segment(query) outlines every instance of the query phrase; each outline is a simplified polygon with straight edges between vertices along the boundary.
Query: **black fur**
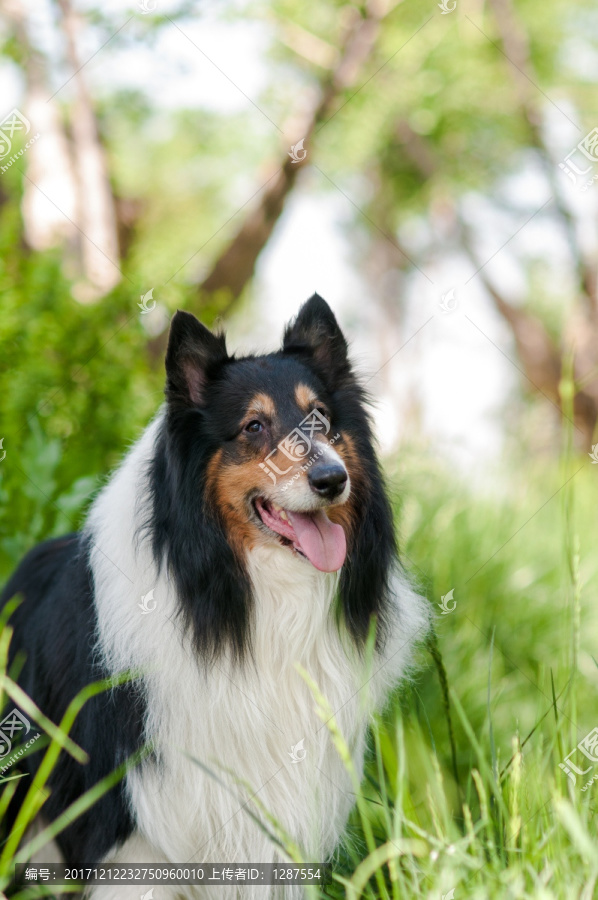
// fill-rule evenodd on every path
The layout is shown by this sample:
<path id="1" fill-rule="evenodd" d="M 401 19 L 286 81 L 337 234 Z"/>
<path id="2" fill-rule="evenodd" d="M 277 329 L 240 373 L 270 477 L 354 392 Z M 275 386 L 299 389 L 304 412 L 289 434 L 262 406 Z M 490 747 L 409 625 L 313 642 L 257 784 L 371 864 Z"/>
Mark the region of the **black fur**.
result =
<path id="1" fill-rule="evenodd" d="M 197 499 L 205 494 L 206 467 L 217 445 L 214 439 L 206 438 L 206 429 L 202 427 L 204 419 L 199 410 L 181 410 L 169 415 L 166 428 L 160 438 L 150 470 L 153 505 L 149 526 L 155 558 L 159 567 L 166 565 L 175 580 L 181 604 L 180 612 L 185 624 L 192 626 L 195 646 L 203 660 L 213 659 L 228 641 L 239 660 L 245 654 L 251 605 L 251 594 L 246 574 L 228 542 L 222 525 L 209 505 Z"/>
<path id="2" fill-rule="evenodd" d="M 106 678 L 109 674 L 92 660 L 95 623 L 92 583 L 88 563 L 88 547 L 79 534 L 72 534 L 42 543 L 26 555 L 0 596 L 2 607 L 12 596 L 21 595 L 23 601 L 11 618 L 14 633 L 11 645 L 11 660 L 17 652 L 26 657 L 18 682 L 48 718 L 59 724 L 71 700 L 86 685 Z M 87 701 L 76 720 L 70 736 L 91 758 L 84 766 L 63 751 L 49 782 L 51 793 L 43 808 L 44 820 L 51 822 L 83 793 L 92 787 L 142 746 L 143 702 L 135 685 L 128 682 Z M 122 841 L 130 834 L 133 825 L 124 795 L 123 781 L 57 837 L 59 845 L 69 865 L 98 863 L 114 844 Z M 7 825 L 11 824 L 42 758 L 41 751 L 19 759 L 18 768 L 32 776 L 23 778 L 15 795 Z"/>

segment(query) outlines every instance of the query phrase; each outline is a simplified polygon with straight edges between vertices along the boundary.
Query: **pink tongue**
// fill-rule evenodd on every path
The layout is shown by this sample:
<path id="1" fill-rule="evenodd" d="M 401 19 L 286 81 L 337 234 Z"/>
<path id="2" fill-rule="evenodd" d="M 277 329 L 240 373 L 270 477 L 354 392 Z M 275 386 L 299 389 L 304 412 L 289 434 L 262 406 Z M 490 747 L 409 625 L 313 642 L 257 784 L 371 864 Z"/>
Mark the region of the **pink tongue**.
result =
<path id="1" fill-rule="evenodd" d="M 297 537 L 297 542 L 302 552 L 318 570 L 326 572 L 334 572 L 341 568 L 346 556 L 346 540 L 344 530 L 340 525 L 332 523 L 323 510 L 310 514 L 286 511 Z"/>

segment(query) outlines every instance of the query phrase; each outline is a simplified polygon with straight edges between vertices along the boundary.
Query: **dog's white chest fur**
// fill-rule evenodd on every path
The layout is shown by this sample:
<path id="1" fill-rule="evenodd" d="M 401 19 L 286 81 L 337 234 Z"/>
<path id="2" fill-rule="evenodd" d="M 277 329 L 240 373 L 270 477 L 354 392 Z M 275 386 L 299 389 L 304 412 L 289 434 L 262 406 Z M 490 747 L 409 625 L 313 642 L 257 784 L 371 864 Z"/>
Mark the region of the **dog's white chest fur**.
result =
<path id="1" fill-rule="evenodd" d="M 275 848 L 251 816 L 268 810 L 309 861 L 323 861 L 338 842 L 354 799 L 353 788 L 328 731 L 316 714 L 314 701 L 295 664 L 302 666 L 325 695 L 360 773 L 368 718 L 408 665 L 413 640 L 425 631 L 426 614 L 421 601 L 404 582 L 397 580 L 397 603 L 400 613 L 383 656 L 377 655 L 367 669 L 348 640 L 342 641 L 332 609 L 337 577 L 321 573 L 283 547 L 260 548 L 249 555 L 248 566 L 254 588 L 253 659 L 235 667 L 225 655 L 205 669 L 197 659 L 189 635 L 183 633 L 173 583 L 164 572 L 158 575 L 148 546 L 134 544 L 144 467 L 154 443 L 154 422 L 93 506 L 89 529 L 94 542 L 91 554 L 99 625 L 98 650 L 112 673 L 136 666 L 144 670 L 147 707 L 146 737 L 154 742 L 156 757 L 128 776 L 128 787 L 140 845 L 155 851 L 157 862 L 265 862 L 275 859 Z M 138 603 L 152 589 L 157 608 L 144 615 Z"/>
<path id="2" fill-rule="evenodd" d="M 147 837 L 173 859 L 242 861 L 272 859 L 273 850 L 248 813 L 264 806 L 312 860 L 333 849 L 352 802 L 346 774 L 325 727 L 316 714 L 314 700 L 294 663 L 304 667 L 326 696 L 352 749 L 361 759 L 366 713 L 359 710 L 357 667 L 350 664 L 329 614 L 335 579 L 316 572 L 281 548 L 273 548 L 250 560 L 255 587 L 254 659 L 235 667 L 225 657 L 209 667 L 207 674 L 197 665 L 190 645 L 172 628 L 162 648 L 160 673 L 149 679 L 149 732 L 159 749 L 162 765 L 130 780 L 139 823 Z M 188 759 L 183 750 L 213 771 L 219 782 Z"/>

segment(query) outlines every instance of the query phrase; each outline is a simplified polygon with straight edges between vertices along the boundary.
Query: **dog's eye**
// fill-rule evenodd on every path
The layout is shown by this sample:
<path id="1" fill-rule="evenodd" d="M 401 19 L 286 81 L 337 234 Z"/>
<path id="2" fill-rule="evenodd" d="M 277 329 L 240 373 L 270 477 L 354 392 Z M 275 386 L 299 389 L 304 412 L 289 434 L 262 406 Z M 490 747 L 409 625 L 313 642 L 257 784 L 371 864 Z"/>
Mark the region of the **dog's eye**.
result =
<path id="1" fill-rule="evenodd" d="M 248 423 L 245 427 L 245 431 L 252 434 L 256 434 L 262 431 L 264 426 L 260 421 L 256 420 L 252 420 L 252 421 Z"/>

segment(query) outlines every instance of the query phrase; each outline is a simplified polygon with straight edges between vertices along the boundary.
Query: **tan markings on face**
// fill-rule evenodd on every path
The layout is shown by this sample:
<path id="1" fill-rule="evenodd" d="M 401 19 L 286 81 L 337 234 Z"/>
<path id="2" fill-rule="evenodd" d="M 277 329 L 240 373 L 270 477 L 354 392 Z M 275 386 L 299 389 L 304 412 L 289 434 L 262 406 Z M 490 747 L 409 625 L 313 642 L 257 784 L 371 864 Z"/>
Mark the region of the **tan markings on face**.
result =
<path id="1" fill-rule="evenodd" d="M 251 518 L 246 499 L 249 493 L 259 487 L 261 482 L 265 485 L 266 479 L 261 475 L 255 459 L 245 462 L 224 464 L 222 460 L 223 453 L 220 448 L 210 462 L 207 469 L 207 494 L 209 501 L 221 520 L 228 539 L 238 559 L 244 560 L 246 552 L 258 543 L 264 540 L 262 533 Z"/>
<path id="2" fill-rule="evenodd" d="M 251 399 L 247 407 L 247 415 L 249 416 L 253 415 L 258 416 L 263 415 L 271 421 L 276 417 L 276 407 L 274 401 L 270 396 L 263 393 L 257 393 Z"/>
<path id="3" fill-rule="evenodd" d="M 295 399 L 298 406 L 307 412 L 311 411 L 315 406 L 319 405 L 318 398 L 311 388 L 300 382 L 295 389 Z"/>
<path id="4" fill-rule="evenodd" d="M 351 482 L 351 492 L 346 502 L 342 505 L 334 506 L 327 509 L 327 514 L 331 521 L 342 526 L 345 532 L 348 546 L 350 551 L 352 547 L 358 515 L 357 505 L 360 499 L 368 489 L 368 479 L 353 440 L 347 433 L 341 432 L 340 440 L 335 443 L 334 448 L 346 466 Z"/>
<path id="5" fill-rule="evenodd" d="M 247 552 L 258 544 L 269 542 L 253 518 L 247 502 L 247 496 L 257 491 L 265 497 L 271 495 L 272 483 L 268 476 L 257 466 L 255 458 L 246 461 L 223 463 L 223 450 L 219 449 L 208 465 L 206 484 L 207 498 L 222 524 L 229 542 L 238 559 L 243 561 Z M 346 535 L 349 551 L 353 545 L 355 530 L 359 518 L 358 503 L 368 489 L 368 479 L 352 438 L 343 431 L 333 447 L 342 459 L 348 470 L 352 485 L 349 497 L 343 505 L 327 507 L 326 512 L 331 521 L 342 526 Z M 281 469 L 291 468 L 286 477 L 293 475 L 296 465 L 281 454 L 277 454 Z M 279 483 L 283 480 L 279 475 Z"/>

